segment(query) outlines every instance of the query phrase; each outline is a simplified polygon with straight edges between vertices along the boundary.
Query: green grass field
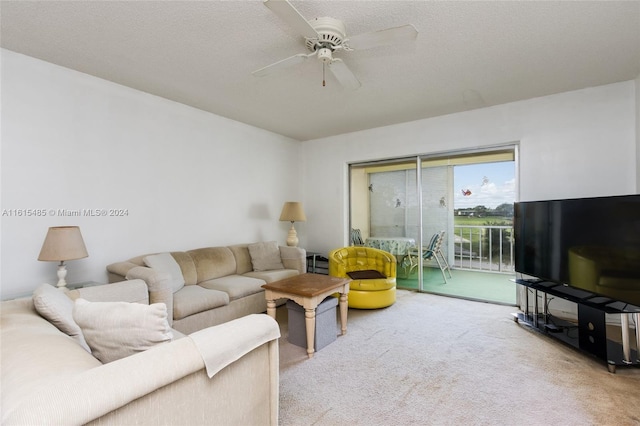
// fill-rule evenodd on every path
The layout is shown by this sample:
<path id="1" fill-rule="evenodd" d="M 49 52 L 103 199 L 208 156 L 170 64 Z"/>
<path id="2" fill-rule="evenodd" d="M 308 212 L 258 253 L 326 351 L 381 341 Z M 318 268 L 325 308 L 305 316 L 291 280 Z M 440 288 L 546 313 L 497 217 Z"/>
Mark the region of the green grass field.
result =
<path id="1" fill-rule="evenodd" d="M 513 226 L 513 217 L 502 217 L 494 216 L 482 217 L 454 216 L 455 234 L 458 239 L 461 238 L 464 242 L 462 245 L 463 249 L 468 250 L 474 253 L 482 253 L 484 257 L 488 254 L 489 246 L 489 241 L 488 230 L 484 228 L 474 228 L 472 227 L 499 226 Z M 497 229 L 492 229 L 491 236 L 493 245 L 492 249 L 494 258 L 499 257 L 499 245 L 497 242 L 502 234 L 503 256 L 505 260 L 509 259 L 510 253 L 504 251 L 509 245 L 511 234 L 510 230 L 503 229 L 501 232 Z M 471 247 L 467 244 L 471 240 Z M 482 240 L 482 249 L 480 246 Z M 464 227 L 469 225 L 469 228 Z"/>
<path id="2" fill-rule="evenodd" d="M 466 225 L 471 226 L 484 226 L 488 223 L 494 224 L 506 222 L 506 225 L 513 225 L 513 217 L 501 217 L 495 216 L 481 217 L 459 216 L 454 216 L 454 225 L 458 226 L 462 226 Z"/>

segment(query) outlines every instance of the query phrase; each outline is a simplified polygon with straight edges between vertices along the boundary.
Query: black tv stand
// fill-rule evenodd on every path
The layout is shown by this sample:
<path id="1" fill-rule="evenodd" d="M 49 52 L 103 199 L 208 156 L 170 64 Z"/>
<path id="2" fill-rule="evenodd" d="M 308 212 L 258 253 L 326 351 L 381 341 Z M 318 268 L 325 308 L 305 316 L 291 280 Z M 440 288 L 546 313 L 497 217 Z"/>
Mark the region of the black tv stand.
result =
<path id="1" fill-rule="evenodd" d="M 548 281 L 516 279 L 516 283 L 533 290 L 534 295 L 533 306 L 530 306 L 529 291 L 525 291 L 525 311 L 513 314 L 515 321 L 549 335 L 571 346 L 606 362 L 610 372 L 615 373 L 617 366 L 640 366 L 640 350 L 632 348 L 630 335 L 629 318 L 634 317 L 636 326 L 635 333 L 635 341 L 640 343 L 640 307 L 624 303 L 583 290 Z M 578 317 L 576 323 L 559 318 L 550 314 L 548 308 L 549 295 L 563 299 L 577 304 Z M 607 337 L 606 314 L 620 315 L 621 323 L 621 333 L 619 341 Z M 539 305 L 539 293 L 542 293 L 542 310 Z"/>

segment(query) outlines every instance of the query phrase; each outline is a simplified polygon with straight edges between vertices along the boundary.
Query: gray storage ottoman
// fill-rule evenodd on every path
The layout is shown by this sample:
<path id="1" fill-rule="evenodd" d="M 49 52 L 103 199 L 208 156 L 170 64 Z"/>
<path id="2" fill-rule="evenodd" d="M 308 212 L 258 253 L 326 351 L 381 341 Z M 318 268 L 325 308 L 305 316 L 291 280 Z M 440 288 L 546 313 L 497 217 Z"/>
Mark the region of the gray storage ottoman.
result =
<path id="1" fill-rule="evenodd" d="M 336 307 L 338 304 L 338 299 L 330 296 L 318 305 L 316 309 L 315 339 L 314 346 L 315 352 L 333 342 L 337 337 Z M 304 308 L 291 300 L 288 300 L 286 304 L 288 311 L 288 342 L 307 349 L 305 317 Z"/>

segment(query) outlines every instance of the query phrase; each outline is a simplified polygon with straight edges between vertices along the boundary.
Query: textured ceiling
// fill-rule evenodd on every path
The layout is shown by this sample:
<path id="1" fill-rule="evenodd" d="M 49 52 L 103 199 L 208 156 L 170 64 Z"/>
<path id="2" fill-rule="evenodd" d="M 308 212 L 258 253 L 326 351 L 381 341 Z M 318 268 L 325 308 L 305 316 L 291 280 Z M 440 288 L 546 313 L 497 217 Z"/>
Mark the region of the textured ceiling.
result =
<path id="1" fill-rule="evenodd" d="M 2 47 L 300 140 L 307 140 L 610 83 L 635 79 L 640 73 L 640 1 L 585 1 L 520 2 L 476 1 L 291 1 L 306 19 L 325 16 L 342 19 L 351 35 L 412 23 L 420 33 L 415 44 L 338 53 L 363 84 L 357 91 L 343 89 L 328 72 L 326 87 L 322 87 L 322 65 L 314 59 L 271 76 L 256 78 L 250 72 L 305 50 L 302 38 L 258 1 L 2 1 L 0 43 Z"/>

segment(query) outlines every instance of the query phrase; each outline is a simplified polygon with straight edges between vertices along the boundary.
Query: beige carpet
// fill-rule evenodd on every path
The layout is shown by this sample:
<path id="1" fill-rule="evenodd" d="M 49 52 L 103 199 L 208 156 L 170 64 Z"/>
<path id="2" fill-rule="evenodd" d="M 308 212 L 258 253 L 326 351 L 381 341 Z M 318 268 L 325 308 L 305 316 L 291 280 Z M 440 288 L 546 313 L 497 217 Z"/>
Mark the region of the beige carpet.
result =
<path id="1" fill-rule="evenodd" d="M 515 308 L 399 290 L 397 304 L 385 309 L 371 311 L 349 310 L 348 333 L 317 352 L 312 360 L 307 358 L 305 349 L 287 342 L 287 311 L 283 306 L 277 310 L 283 333 L 280 343 L 280 425 L 287 425 L 582 425 L 640 425 L 640 368 L 619 368 L 616 374 L 609 373 L 605 364 L 514 322 L 511 315 Z"/>

